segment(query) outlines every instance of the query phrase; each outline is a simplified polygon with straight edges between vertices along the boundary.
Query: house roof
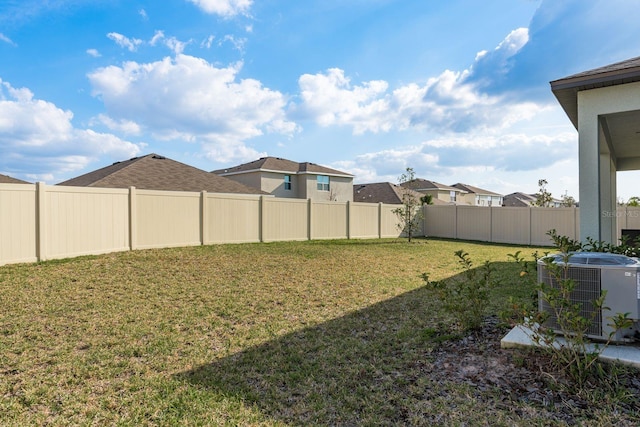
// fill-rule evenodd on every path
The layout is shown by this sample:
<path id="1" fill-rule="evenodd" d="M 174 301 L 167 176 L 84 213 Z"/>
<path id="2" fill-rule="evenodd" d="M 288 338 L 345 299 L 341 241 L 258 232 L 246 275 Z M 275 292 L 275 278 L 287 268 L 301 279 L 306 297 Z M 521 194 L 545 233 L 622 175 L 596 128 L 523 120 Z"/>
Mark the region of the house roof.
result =
<path id="1" fill-rule="evenodd" d="M 502 196 L 501 194 L 469 185 L 461 183 L 457 183 L 451 186 L 462 190 L 469 193 L 477 194 L 481 195 L 498 196 Z"/>
<path id="2" fill-rule="evenodd" d="M 353 186 L 353 201 L 356 202 L 382 203 L 389 204 L 403 204 L 403 192 L 408 191 L 418 200 L 425 195 L 424 194 L 410 189 L 404 188 L 398 185 L 386 182 L 377 183 L 357 184 Z M 433 204 L 446 204 L 448 203 L 433 198 Z"/>
<path id="3" fill-rule="evenodd" d="M 417 191 L 432 190 L 452 191 L 461 192 L 465 192 L 465 191 L 455 187 L 449 186 L 433 181 L 417 178 L 410 181 L 401 184 L 401 186 L 412 189 Z"/>
<path id="4" fill-rule="evenodd" d="M 623 61 L 579 73 L 550 82 L 552 91 L 575 127 L 578 128 L 578 118 L 577 95 L 579 91 L 636 82 L 640 81 L 640 56 Z"/>
<path id="5" fill-rule="evenodd" d="M 15 184 L 29 184 L 29 182 L 14 178 L 11 177 L 6 175 L 0 174 L 0 184 L 8 183 Z"/>
<path id="6" fill-rule="evenodd" d="M 515 192 L 504 196 L 503 199 L 503 206 L 512 207 L 527 207 L 532 205 L 536 200 L 535 196 L 519 192 Z"/>
<path id="7" fill-rule="evenodd" d="M 266 193 L 231 180 L 156 154 L 150 154 L 115 163 L 111 165 L 60 183 L 57 185 L 92 187 L 122 188 L 135 187 L 140 189 L 174 191 L 203 191 L 219 193 L 262 194 Z"/>
<path id="8" fill-rule="evenodd" d="M 259 171 L 283 172 L 285 173 L 302 174 L 306 173 L 350 177 L 354 177 L 351 174 L 308 162 L 300 163 L 277 157 L 264 157 L 257 160 L 239 165 L 212 171 L 212 173 L 222 176 L 236 174 Z"/>

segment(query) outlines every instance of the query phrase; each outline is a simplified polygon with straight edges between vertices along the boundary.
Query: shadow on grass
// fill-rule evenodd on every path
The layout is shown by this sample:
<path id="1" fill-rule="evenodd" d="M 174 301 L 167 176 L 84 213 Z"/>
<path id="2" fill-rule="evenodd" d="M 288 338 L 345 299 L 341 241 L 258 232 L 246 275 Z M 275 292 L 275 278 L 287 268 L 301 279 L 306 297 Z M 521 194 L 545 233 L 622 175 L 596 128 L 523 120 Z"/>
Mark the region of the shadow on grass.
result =
<path id="1" fill-rule="evenodd" d="M 260 410 L 268 418 L 292 425 L 310 425 L 414 424 L 418 419 L 423 424 L 429 417 L 428 412 L 434 410 L 432 402 L 425 406 L 430 399 L 439 399 L 446 411 L 447 385 L 432 383 L 429 377 L 433 351 L 442 339 L 450 339 L 450 322 L 440 310 L 430 291 L 423 287 L 330 321 L 288 334 L 178 375 L 181 380 L 229 396 L 236 397 Z"/>

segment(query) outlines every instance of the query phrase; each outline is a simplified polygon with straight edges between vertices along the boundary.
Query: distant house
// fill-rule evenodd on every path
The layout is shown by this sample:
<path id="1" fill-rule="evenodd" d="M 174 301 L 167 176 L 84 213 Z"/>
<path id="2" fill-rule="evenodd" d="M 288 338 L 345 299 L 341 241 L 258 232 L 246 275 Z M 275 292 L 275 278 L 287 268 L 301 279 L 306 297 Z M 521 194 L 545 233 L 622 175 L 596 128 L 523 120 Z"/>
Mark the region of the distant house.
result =
<path id="1" fill-rule="evenodd" d="M 392 204 L 403 204 L 403 196 L 406 192 L 410 192 L 418 202 L 425 194 L 387 182 L 378 183 L 356 184 L 353 187 L 353 201 L 356 202 L 379 203 Z M 433 204 L 446 204 L 446 203 L 436 199 L 433 199 Z"/>
<path id="2" fill-rule="evenodd" d="M 238 182 L 281 198 L 294 198 L 318 200 L 349 201 L 353 201 L 353 175 L 309 162 L 300 163 L 277 157 L 264 157 L 255 161 L 213 171 L 212 173 Z"/>
<path id="3" fill-rule="evenodd" d="M 535 206 L 537 199 L 535 195 L 522 193 L 520 192 L 516 192 L 503 196 L 503 206 L 508 207 L 526 207 Z M 563 203 L 559 200 L 553 199 L 550 207 L 561 207 Z"/>
<path id="4" fill-rule="evenodd" d="M 30 184 L 29 182 L 14 178 L 11 177 L 6 175 L 0 174 L 0 184 L 6 184 L 4 183 L 15 184 Z"/>
<path id="5" fill-rule="evenodd" d="M 503 203 L 503 196 L 500 194 L 469 185 L 460 183 L 457 183 L 452 186 L 466 192 L 462 196 L 463 201 L 468 204 L 476 206 L 481 206 L 500 207 Z"/>
<path id="6" fill-rule="evenodd" d="M 261 194 L 265 193 L 232 180 L 221 177 L 191 166 L 178 162 L 156 154 L 149 154 L 144 156 L 133 158 L 129 160 L 117 162 L 111 165 L 60 183 L 56 185 L 87 187 L 124 188 L 135 187 L 139 189 L 173 191 L 189 191 L 196 192 L 205 191 L 213 193 Z"/>
<path id="7" fill-rule="evenodd" d="M 418 178 L 401 184 L 403 187 L 412 189 L 418 192 L 432 195 L 433 200 L 439 200 L 448 203 L 460 204 L 464 202 L 462 198 L 467 192 L 459 188 L 449 186 L 433 181 Z"/>

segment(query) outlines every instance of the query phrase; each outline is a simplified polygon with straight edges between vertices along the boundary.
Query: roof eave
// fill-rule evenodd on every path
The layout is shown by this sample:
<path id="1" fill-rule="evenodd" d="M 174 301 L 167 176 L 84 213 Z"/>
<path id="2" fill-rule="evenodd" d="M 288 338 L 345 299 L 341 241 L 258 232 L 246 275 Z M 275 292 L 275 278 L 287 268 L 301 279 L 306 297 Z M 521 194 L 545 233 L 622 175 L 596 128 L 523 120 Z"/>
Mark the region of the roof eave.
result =
<path id="1" fill-rule="evenodd" d="M 621 70 L 617 70 L 592 74 L 570 76 L 562 79 L 555 80 L 550 82 L 551 90 L 565 112 L 576 129 L 578 129 L 578 109 L 577 94 L 579 91 L 599 88 L 629 83 L 640 81 L 640 67 L 634 67 Z"/>

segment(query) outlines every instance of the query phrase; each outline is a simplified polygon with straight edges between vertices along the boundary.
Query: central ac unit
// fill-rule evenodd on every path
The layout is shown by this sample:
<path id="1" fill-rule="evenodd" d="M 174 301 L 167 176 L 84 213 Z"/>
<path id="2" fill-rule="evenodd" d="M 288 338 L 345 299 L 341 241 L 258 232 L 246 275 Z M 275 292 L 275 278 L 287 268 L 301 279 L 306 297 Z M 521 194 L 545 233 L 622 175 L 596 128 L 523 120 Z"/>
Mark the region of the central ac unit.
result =
<path id="1" fill-rule="evenodd" d="M 568 255 L 558 253 L 538 260 L 538 282 L 557 288 L 559 279 L 572 279 L 577 284 L 569 297 L 570 301 L 580 305 L 580 316 L 592 320 L 586 333 L 588 337 L 598 340 L 606 340 L 611 336 L 613 342 L 630 342 L 638 339 L 640 335 L 640 263 L 638 259 L 616 254 L 592 252 L 576 252 Z M 538 310 L 548 314 L 548 319 L 543 325 L 561 333 L 554 311 L 548 303 L 539 295 Z M 617 331 L 610 325 L 612 317 L 619 313 L 629 313 L 628 317 L 634 320 L 632 327 Z M 546 265 L 550 257 L 552 262 L 563 266 L 563 277 L 553 277 Z M 595 307 L 593 302 L 606 291 L 605 302 L 602 309 Z"/>

